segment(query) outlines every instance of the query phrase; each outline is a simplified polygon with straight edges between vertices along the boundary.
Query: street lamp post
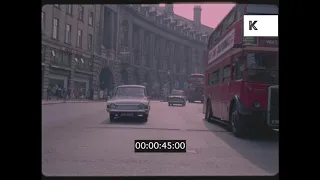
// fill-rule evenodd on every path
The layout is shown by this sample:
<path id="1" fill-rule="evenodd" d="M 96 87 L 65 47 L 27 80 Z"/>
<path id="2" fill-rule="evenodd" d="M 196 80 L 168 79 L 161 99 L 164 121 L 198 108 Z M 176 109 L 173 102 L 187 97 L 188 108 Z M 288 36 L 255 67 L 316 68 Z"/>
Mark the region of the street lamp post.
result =
<path id="1" fill-rule="evenodd" d="M 169 69 L 167 73 L 168 75 L 168 81 L 169 85 L 168 83 L 169 87 L 169 94 L 171 91 L 171 76 L 170 75 L 171 73 Z"/>

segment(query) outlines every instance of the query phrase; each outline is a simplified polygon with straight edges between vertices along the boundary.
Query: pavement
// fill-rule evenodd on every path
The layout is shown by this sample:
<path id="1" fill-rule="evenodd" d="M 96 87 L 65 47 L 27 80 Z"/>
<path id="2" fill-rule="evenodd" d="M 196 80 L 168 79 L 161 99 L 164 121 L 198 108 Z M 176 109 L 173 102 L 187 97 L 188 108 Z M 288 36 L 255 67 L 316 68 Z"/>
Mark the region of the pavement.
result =
<path id="1" fill-rule="evenodd" d="M 110 123 L 108 114 L 105 110 L 105 102 L 81 103 L 72 103 L 54 104 L 50 106 L 42 106 L 42 173 L 47 176 L 175 176 L 179 175 L 185 176 L 250 175 L 275 175 L 279 170 L 278 143 L 277 134 L 271 134 L 265 137 L 260 137 L 241 139 L 235 137 L 222 126 L 203 120 L 202 104 L 188 103 L 185 107 L 173 106 L 168 106 L 166 102 L 152 101 L 150 115 L 147 123 L 142 123 L 136 120 L 120 120 L 114 123 Z M 175 139 L 186 140 L 187 148 L 187 153 L 134 153 L 134 142 L 138 139 Z"/>
<path id="2" fill-rule="evenodd" d="M 95 101 L 85 100 L 66 100 L 68 101 L 60 100 L 42 100 L 42 105 L 58 104 L 65 103 L 82 103 L 93 102 Z"/>
<path id="3" fill-rule="evenodd" d="M 99 102 L 105 102 L 105 100 L 66 100 L 68 101 L 60 100 L 42 100 L 42 105 L 60 104 L 65 103 L 84 103 Z M 151 100 L 154 101 L 161 101 L 159 100 Z"/>

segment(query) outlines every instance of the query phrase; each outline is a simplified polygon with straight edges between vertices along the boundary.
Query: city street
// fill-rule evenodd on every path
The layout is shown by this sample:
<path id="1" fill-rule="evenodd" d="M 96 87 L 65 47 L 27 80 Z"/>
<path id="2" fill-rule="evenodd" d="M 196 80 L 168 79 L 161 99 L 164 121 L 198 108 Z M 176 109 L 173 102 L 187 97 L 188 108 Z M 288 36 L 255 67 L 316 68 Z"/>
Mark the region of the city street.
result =
<path id="1" fill-rule="evenodd" d="M 235 137 L 222 126 L 203 120 L 202 103 L 187 103 L 186 107 L 174 106 L 168 106 L 166 102 L 152 101 L 148 123 L 142 123 L 135 120 L 110 123 L 108 114 L 105 109 L 106 102 L 76 103 L 70 103 L 46 105 L 42 105 L 42 171 L 45 176 L 132 176 L 179 175 L 183 176 L 194 175 L 198 176 L 223 175 L 273 175 L 278 172 L 279 164 L 277 134 L 269 138 L 240 139 Z M 187 146 L 187 153 L 134 153 L 134 142 L 138 139 L 175 139 L 186 140 Z"/>

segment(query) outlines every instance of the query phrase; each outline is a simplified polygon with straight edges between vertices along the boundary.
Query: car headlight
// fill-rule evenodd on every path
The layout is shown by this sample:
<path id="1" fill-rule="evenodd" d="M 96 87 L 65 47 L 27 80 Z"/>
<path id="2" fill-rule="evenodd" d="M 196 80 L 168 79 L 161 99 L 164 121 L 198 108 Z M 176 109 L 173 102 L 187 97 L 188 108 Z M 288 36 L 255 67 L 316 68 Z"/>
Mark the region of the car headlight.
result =
<path id="1" fill-rule="evenodd" d="M 253 107 L 259 109 L 260 107 L 260 102 L 258 101 L 254 101 L 253 103 Z"/>
<path id="2" fill-rule="evenodd" d="M 116 107 L 116 105 L 112 103 L 111 103 L 109 107 L 112 109 L 115 109 Z"/>
<path id="3" fill-rule="evenodd" d="M 138 109 L 144 109 L 145 107 L 145 105 L 141 103 L 141 105 L 140 103 L 138 107 L 140 108 Z"/>

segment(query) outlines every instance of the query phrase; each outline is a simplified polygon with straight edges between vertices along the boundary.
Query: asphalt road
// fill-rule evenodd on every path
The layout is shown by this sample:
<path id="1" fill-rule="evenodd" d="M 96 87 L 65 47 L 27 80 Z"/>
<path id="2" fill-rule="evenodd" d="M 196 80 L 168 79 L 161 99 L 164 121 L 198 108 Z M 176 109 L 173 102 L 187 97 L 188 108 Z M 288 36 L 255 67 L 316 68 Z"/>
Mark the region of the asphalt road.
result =
<path id="1" fill-rule="evenodd" d="M 276 135 L 268 138 L 262 137 L 252 139 L 238 139 L 228 132 L 222 126 L 203 120 L 202 104 L 188 104 L 184 107 L 172 107 L 163 102 L 152 102 L 148 123 L 142 123 L 135 121 L 122 121 L 115 123 L 110 123 L 105 107 L 105 101 L 95 103 L 72 103 L 48 105 L 42 105 L 42 171 L 44 175 L 49 176 L 129 176 L 178 175 L 200 175 L 272 175 L 278 173 L 278 141 Z M 134 153 L 133 144 L 136 139 L 176 139 L 187 140 L 187 153 Z"/>

